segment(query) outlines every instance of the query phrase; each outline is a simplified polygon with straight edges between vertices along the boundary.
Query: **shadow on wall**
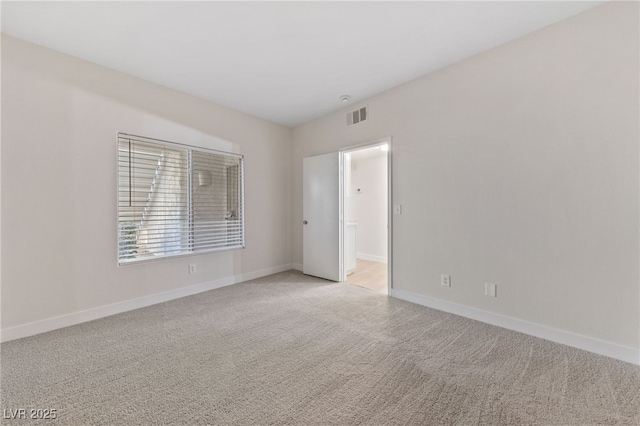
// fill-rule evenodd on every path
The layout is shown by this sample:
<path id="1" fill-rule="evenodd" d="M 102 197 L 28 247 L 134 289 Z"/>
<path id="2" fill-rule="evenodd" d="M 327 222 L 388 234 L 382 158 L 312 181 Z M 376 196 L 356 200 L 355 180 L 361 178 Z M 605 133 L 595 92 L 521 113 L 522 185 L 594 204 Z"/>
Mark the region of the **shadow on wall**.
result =
<path id="1" fill-rule="evenodd" d="M 265 120 L 224 107 L 175 90 L 76 58 L 9 36 L 2 34 L 2 49 L 9 52 L 15 48 L 20 49 L 22 54 L 12 55 L 12 61 L 19 61 L 21 69 L 27 69 L 34 74 L 42 74 L 47 79 L 54 78 L 81 90 L 114 100 L 127 106 L 136 108 L 217 137 L 238 142 L 237 119 L 239 114 L 248 119 L 271 124 Z M 265 136 L 261 129 L 255 129 L 255 137 L 261 139 Z M 251 125 L 242 127 L 247 132 L 252 132 Z M 243 142 L 252 142 L 251 137 Z M 38 52 L 29 53 L 37 48 Z M 12 43 L 4 43 L 5 39 Z"/>

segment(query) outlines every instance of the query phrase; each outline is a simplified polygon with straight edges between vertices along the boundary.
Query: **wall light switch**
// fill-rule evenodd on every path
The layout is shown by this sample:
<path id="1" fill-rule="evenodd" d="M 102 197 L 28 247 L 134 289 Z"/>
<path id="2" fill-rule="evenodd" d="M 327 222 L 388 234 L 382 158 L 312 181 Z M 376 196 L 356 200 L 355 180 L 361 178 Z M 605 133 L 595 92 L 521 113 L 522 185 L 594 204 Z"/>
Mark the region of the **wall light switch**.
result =
<path id="1" fill-rule="evenodd" d="M 493 283 L 485 283 L 485 295 L 491 297 L 497 297 L 497 285 Z"/>
<path id="2" fill-rule="evenodd" d="M 394 215 L 401 215 L 402 213 L 402 205 L 400 204 L 395 204 L 393 208 L 393 211 Z"/>

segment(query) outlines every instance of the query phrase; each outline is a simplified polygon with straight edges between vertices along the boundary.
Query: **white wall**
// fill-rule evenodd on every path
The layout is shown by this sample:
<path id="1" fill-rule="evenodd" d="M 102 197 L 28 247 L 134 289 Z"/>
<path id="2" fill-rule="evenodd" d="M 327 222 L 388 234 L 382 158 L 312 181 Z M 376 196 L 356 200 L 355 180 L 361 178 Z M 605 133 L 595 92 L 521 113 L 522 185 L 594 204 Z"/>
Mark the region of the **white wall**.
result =
<path id="1" fill-rule="evenodd" d="M 639 165 L 638 3 L 612 2 L 368 99 L 370 122 L 345 127 L 344 110 L 293 129 L 293 262 L 302 263 L 301 172 L 302 158 L 390 135 L 392 143 L 394 203 L 403 204 L 403 215 L 393 217 L 393 289 L 509 317 L 530 324 L 606 342 L 637 354 L 640 334 Z M 483 296 L 484 281 L 498 283 L 498 298 Z M 440 274 L 452 274 L 452 288 L 440 287 Z"/>
<path id="2" fill-rule="evenodd" d="M 291 132 L 289 128 L 274 124 L 4 35 L 2 42 L 2 328 L 14 330 L 32 322 L 86 311 L 164 292 L 178 295 L 180 289 L 201 284 L 227 282 L 289 267 L 291 260 L 291 177 L 290 172 Z M 117 131 L 243 153 L 245 157 L 246 250 L 211 254 L 118 267 L 116 257 L 116 135 Z M 187 275 L 188 263 L 197 263 L 197 274 Z"/>
<path id="3" fill-rule="evenodd" d="M 347 199 L 349 216 L 346 220 L 357 222 L 356 247 L 357 258 L 382 262 L 387 262 L 387 158 L 385 153 L 360 159 L 355 151 L 352 158 L 352 195 Z M 357 188 L 363 189 L 360 193 L 355 192 Z"/>

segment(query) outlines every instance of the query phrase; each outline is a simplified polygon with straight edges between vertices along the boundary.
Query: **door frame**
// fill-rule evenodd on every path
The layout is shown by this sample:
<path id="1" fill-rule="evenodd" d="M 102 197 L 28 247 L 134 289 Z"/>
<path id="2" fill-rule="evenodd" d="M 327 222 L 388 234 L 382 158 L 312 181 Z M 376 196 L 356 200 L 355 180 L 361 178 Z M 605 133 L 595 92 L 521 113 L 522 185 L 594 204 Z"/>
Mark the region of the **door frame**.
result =
<path id="1" fill-rule="evenodd" d="M 346 223 L 344 219 L 344 208 L 345 202 L 344 183 L 344 154 L 363 149 L 387 144 L 390 148 L 387 152 L 387 266 L 387 295 L 389 296 L 393 287 L 393 218 L 393 202 L 392 171 L 392 155 L 393 149 L 392 140 L 392 136 L 385 137 L 342 148 L 339 152 L 340 172 L 339 182 L 340 204 L 340 249 L 341 281 L 346 281 L 346 268 L 344 268 L 344 258 L 345 254 L 344 247 L 344 239 Z"/>

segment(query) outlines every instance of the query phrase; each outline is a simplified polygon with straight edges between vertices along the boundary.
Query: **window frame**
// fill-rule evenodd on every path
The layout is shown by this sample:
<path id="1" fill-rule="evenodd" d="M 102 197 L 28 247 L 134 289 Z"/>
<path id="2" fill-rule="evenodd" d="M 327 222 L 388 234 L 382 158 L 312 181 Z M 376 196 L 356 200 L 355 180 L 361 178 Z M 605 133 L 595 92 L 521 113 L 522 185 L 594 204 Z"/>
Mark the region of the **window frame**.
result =
<path id="1" fill-rule="evenodd" d="M 115 216 L 116 226 L 116 260 L 118 267 L 185 257 L 244 249 L 246 234 L 245 218 L 244 161 L 244 155 L 230 152 L 170 141 L 142 136 L 117 131 L 116 138 L 115 178 L 116 184 L 115 192 L 116 200 L 116 212 Z M 190 251 L 154 257 L 154 256 L 139 258 L 123 261 L 120 257 L 120 177 L 120 165 L 119 160 L 120 142 L 123 138 L 144 143 L 153 144 L 169 148 L 199 152 L 237 159 L 238 163 L 238 189 L 239 193 L 238 200 L 238 209 L 241 213 L 239 219 L 241 228 L 240 237 L 241 244 L 228 247 L 219 247 L 199 250 L 195 252 L 192 246 Z M 187 167 L 189 181 L 191 181 L 194 170 L 190 163 Z M 193 232 L 194 221 L 190 211 L 189 226 L 189 232 Z M 191 199 L 193 195 L 193 183 L 189 182 L 188 197 Z"/>

